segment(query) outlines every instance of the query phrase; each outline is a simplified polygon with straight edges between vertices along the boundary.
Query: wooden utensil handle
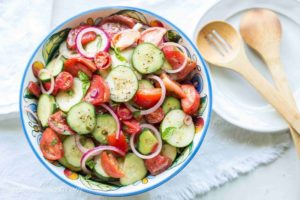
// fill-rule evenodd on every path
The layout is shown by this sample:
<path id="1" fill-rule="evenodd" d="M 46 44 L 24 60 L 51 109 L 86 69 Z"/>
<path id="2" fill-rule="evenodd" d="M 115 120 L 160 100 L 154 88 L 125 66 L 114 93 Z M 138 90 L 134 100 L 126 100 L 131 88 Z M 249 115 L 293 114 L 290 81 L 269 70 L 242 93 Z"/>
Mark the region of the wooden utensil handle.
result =
<path id="1" fill-rule="evenodd" d="M 271 105 L 276 109 L 293 128 L 299 133 L 300 133 L 300 116 L 296 109 L 291 106 L 289 102 L 285 100 L 283 95 L 276 91 L 274 87 L 252 66 L 251 63 L 247 62 L 243 62 L 243 66 L 240 66 L 237 70 L 240 74 L 244 76 L 244 78 L 248 80 L 250 84 L 252 84 Z"/>

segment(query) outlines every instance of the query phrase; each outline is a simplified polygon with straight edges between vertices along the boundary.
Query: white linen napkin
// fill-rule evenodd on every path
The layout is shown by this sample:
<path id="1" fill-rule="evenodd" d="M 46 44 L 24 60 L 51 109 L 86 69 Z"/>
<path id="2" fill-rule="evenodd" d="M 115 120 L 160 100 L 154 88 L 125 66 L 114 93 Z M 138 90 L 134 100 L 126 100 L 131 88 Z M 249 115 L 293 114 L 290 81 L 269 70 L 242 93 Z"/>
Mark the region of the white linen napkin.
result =
<path id="1" fill-rule="evenodd" d="M 209 130 L 203 145 L 195 157 L 187 167 L 173 179 L 160 187 L 142 195 L 122 199 L 191 199 L 240 176 L 254 169 L 259 165 L 269 163 L 274 160 L 290 146 L 290 139 L 288 133 L 268 134 L 261 134 L 248 131 L 235 127 L 214 114 L 213 114 Z M 0 32 L 1 36 L 0 63 L 1 68 L 0 89 L 0 96 L 10 99 L 6 101 L 0 98 L 0 112 L 7 106 L 7 113 L 11 110 L 16 111 L 18 97 L 19 79 L 33 50 L 37 44 L 46 33 L 50 23 L 52 2 L 48 0 L 10 1 L 0 1 Z M 7 122 L 0 122 L 0 152 L 1 156 L 0 163 L 0 199 L 54 199 L 100 199 L 98 197 L 84 193 L 69 187 L 49 173 L 36 159 L 21 132 L 20 125 L 16 126 L 14 121 Z M 101 6 L 116 5 L 122 5 L 135 6 L 147 9 L 167 18 L 174 23 L 191 37 L 196 24 L 201 15 L 216 1 L 194 0 L 171 0 L 156 0 L 151 1 L 145 0 L 132 0 L 128 1 L 114 0 L 107 1 L 101 0 L 93 0 L 87 1 L 81 0 L 57 1 L 53 5 L 51 24 L 52 28 L 68 18 L 83 11 Z M 3 76 L 6 69 L 8 68 L 11 76 Z M 12 88 L 12 94 L 7 95 L 7 88 Z M 12 106 L 8 106 L 9 101 Z"/>

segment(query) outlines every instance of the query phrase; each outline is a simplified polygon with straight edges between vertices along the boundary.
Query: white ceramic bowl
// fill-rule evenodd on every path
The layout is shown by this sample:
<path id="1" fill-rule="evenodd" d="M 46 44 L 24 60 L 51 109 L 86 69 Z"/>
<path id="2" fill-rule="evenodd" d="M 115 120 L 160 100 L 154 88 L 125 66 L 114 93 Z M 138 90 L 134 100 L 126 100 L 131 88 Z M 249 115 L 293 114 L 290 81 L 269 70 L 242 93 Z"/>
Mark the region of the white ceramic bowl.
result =
<path id="1" fill-rule="evenodd" d="M 25 135 L 33 151 L 41 163 L 54 175 L 67 184 L 77 189 L 93 194 L 107 196 L 125 196 L 139 194 L 157 187 L 173 177 L 177 174 L 188 164 L 198 151 L 203 141 L 209 124 L 212 106 L 212 94 L 209 71 L 206 64 L 194 45 L 188 37 L 172 23 L 157 15 L 148 11 L 136 8 L 128 7 L 105 7 L 84 12 L 69 19 L 54 29 L 41 43 L 34 52 L 27 65 L 22 80 L 20 94 L 20 116 Z M 27 110 L 29 109 L 36 113 L 36 100 L 28 98 L 25 91 L 29 81 L 35 80 L 31 68 L 32 63 L 37 60 L 43 61 L 42 51 L 46 42 L 55 34 L 67 28 L 74 27 L 81 23 L 98 24 L 102 17 L 108 16 L 119 11 L 122 15 L 129 15 L 145 22 L 149 22 L 153 20 L 158 20 L 162 22 L 166 28 L 174 31 L 181 36 L 180 43 L 187 48 L 190 58 L 197 60 L 197 69 L 188 77 L 196 86 L 197 90 L 201 93 L 202 101 L 202 106 L 199 111 L 199 115 L 197 119 L 197 130 L 193 143 L 184 149 L 183 153 L 176 159 L 171 167 L 160 175 L 154 176 L 149 175 L 142 180 L 127 186 L 118 186 L 96 182 L 91 180 L 86 180 L 80 173 L 76 173 L 66 169 L 57 162 L 51 163 L 44 158 L 40 150 L 39 144 L 42 133 L 36 121 Z"/>

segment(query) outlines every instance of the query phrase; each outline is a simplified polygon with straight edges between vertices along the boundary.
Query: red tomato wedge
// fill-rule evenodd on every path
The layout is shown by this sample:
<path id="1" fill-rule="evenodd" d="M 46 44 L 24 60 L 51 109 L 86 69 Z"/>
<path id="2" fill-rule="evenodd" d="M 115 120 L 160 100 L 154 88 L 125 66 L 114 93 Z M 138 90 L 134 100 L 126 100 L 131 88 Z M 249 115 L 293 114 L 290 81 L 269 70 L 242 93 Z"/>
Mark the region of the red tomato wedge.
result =
<path id="1" fill-rule="evenodd" d="M 97 68 L 94 62 L 86 58 L 80 57 L 76 58 L 71 58 L 64 62 L 66 63 L 68 60 L 68 62 L 79 63 L 83 64 L 86 68 L 92 72 L 94 72 L 98 69 Z"/>
<path id="2" fill-rule="evenodd" d="M 126 30 L 124 30 L 116 34 L 112 37 L 111 43 L 114 48 L 117 48 L 121 50 L 127 49 L 126 48 L 131 46 L 136 43 L 141 36 L 140 32 L 136 30 L 130 29 Z"/>
<path id="3" fill-rule="evenodd" d="M 85 28 L 89 27 L 88 25 L 84 25 L 73 29 L 69 32 L 66 42 L 67 43 L 67 47 L 72 50 L 76 50 L 76 38 L 79 32 Z M 84 34 L 82 38 L 82 45 L 85 45 L 90 42 L 96 39 L 96 34 L 93 32 L 89 32 L 85 34 Z"/>
<path id="4" fill-rule="evenodd" d="M 69 127 L 66 121 L 66 115 L 61 111 L 57 111 L 57 112 L 53 114 L 49 117 L 48 122 L 49 127 L 53 129 L 56 133 L 64 135 L 71 135 L 75 134 L 73 130 Z"/>
<path id="5" fill-rule="evenodd" d="M 123 127 L 122 127 L 125 132 L 129 134 L 136 134 L 140 132 L 141 130 L 140 124 L 137 120 L 133 119 L 129 120 L 126 120 L 122 121 L 123 125 Z"/>
<path id="6" fill-rule="evenodd" d="M 165 115 L 163 110 L 160 106 L 157 110 L 147 115 L 145 115 L 145 118 L 148 123 L 155 124 L 161 122 L 164 118 Z"/>
<path id="7" fill-rule="evenodd" d="M 161 88 L 154 88 L 152 89 L 141 89 L 137 91 L 134 97 L 134 102 L 139 106 L 145 108 L 149 108 L 154 106 L 159 100 L 161 98 L 162 92 Z"/>
<path id="8" fill-rule="evenodd" d="M 42 137 L 40 143 L 40 147 L 44 157 L 49 160 L 57 160 L 63 157 L 64 154 L 62 142 L 61 141 L 54 131 L 50 128 L 48 128 L 43 132 Z"/>
<path id="9" fill-rule="evenodd" d="M 44 89 L 48 91 L 51 87 L 51 82 L 45 82 L 44 84 L 43 82 Z M 54 96 L 58 93 L 59 89 L 55 83 L 53 91 L 51 94 Z"/>
<path id="10" fill-rule="evenodd" d="M 105 172 L 110 176 L 114 178 L 122 178 L 124 175 L 123 171 L 121 169 L 117 160 L 112 153 L 108 153 L 104 151 L 104 152 L 101 153 L 101 164 Z"/>
<path id="11" fill-rule="evenodd" d="M 186 95 L 180 86 L 180 84 L 170 79 L 170 78 L 167 74 L 163 73 L 161 74 L 161 78 L 166 88 L 166 90 L 173 93 L 177 96 L 181 98 L 185 98 L 186 96 Z"/>
<path id="12" fill-rule="evenodd" d="M 185 58 L 183 53 L 176 48 L 176 47 L 171 46 L 167 46 L 162 49 L 167 60 L 173 68 L 174 69 L 176 69 L 180 67 L 183 63 Z M 188 61 L 184 69 L 179 72 L 175 73 L 170 75 L 171 79 L 176 80 L 181 80 L 185 78 L 196 66 L 196 62 L 191 60 L 188 57 Z"/>
<path id="13" fill-rule="evenodd" d="M 152 175 L 157 175 L 163 172 L 168 169 L 171 165 L 172 163 L 171 159 L 165 156 L 161 155 L 157 155 L 156 157 L 149 159 L 145 160 L 145 165 L 148 170 L 151 174 Z"/>
<path id="14" fill-rule="evenodd" d="M 183 90 L 186 94 L 186 98 L 181 99 L 181 103 L 183 110 L 186 114 L 190 114 L 191 115 L 195 113 L 198 109 L 200 105 L 200 95 L 193 85 L 189 84 L 185 84 L 181 86 Z"/>
<path id="15" fill-rule="evenodd" d="M 103 19 L 100 24 L 99 27 L 107 33 L 110 39 L 117 33 L 124 30 L 128 29 L 133 28 L 136 22 L 133 18 L 128 17 L 121 15 L 112 15 L 114 16 L 110 16 Z"/>
<path id="16" fill-rule="evenodd" d="M 78 72 L 80 71 L 84 73 L 90 78 L 92 77 L 92 72 L 83 64 L 78 62 L 74 59 L 69 59 L 64 62 L 64 71 L 69 72 L 72 76 L 77 77 L 78 77 Z"/>
<path id="17" fill-rule="evenodd" d="M 113 134 L 109 134 L 107 137 L 108 144 L 112 146 L 116 147 L 121 150 L 125 152 L 125 154 L 128 150 L 128 145 L 126 139 L 126 138 L 122 132 L 117 140 L 116 138 L 116 134 L 114 132 Z"/>
<path id="18" fill-rule="evenodd" d="M 133 115 L 131 111 L 123 104 L 122 104 L 118 106 L 116 110 L 117 115 L 118 117 L 121 121 L 125 120 L 129 120 L 132 119 Z"/>
<path id="19" fill-rule="evenodd" d="M 111 66 L 112 62 L 112 60 L 110 54 L 104 51 L 102 51 L 98 52 L 95 56 L 94 61 L 99 71 L 100 70 L 104 70 Z"/>
<path id="20" fill-rule="evenodd" d="M 108 102 L 110 97 L 110 93 L 109 88 L 107 84 L 101 76 L 97 75 L 93 75 L 90 86 L 85 97 L 84 96 L 84 101 L 88 102 L 94 105 L 99 105 L 103 103 Z"/>
<path id="21" fill-rule="evenodd" d="M 58 88 L 63 91 L 66 91 L 72 88 L 74 80 L 73 76 L 70 73 L 66 72 L 62 72 L 60 73 L 59 73 L 55 80 L 55 83 L 57 87 Z"/>
<path id="22" fill-rule="evenodd" d="M 36 97 L 39 97 L 41 93 L 40 87 L 39 86 L 36 82 L 30 81 L 27 87 L 30 94 L 32 94 Z"/>
<path id="23" fill-rule="evenodd" d="M 162 42 L 164 34 L 167 32 L 167 29 L 160 27 L 153 27 L 145 30 L 141 33 L 141 37 L 139 41 L 139 43 L 143 43 L 146 42 L 151 43 L 157 46 Z"/>

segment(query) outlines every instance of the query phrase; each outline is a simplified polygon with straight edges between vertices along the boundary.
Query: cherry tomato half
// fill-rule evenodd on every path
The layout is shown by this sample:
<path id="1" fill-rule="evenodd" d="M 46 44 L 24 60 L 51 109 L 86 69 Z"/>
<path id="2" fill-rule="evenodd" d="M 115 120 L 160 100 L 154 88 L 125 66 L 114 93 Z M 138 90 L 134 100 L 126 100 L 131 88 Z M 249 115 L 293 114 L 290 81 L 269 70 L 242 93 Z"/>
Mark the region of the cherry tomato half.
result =
<path id="1" fill-rule="evenodd" d="M 69 72 L 72 76 L 77 77 L 78 77 L 78 72 L 80 71 L 84 73 L 90 78 L 92 77 L 92 73 L 84 64 L 80 63 L 73 59 L 69 59 L 64 62 L 64 71 Z"/>
<path id="2" fill-rule="evenodd" d="M 42 135 L 42 137 L 40 143 L 40 147 L 43 154 L 46 159 L 51 160 L 57 160 L 63 157 L 64 154 L 62 142 L 61 141 L 54 131 L 50 128 L 46 128 Z"/>
<path id="3" fill-rule="evenodd" d="M 52 93 L 50 93 L 54 96 L 56 96 L 59 90 L 59 89 L 56 84 L 54 84 L 54 88 Z M 43 82 L 44 89 L 48 91 L 49 90 L 51 86 L 51 82 L 45 82 L 44 84 Z"/>
<path id="4" fill-rule="evenodd" d="M 134 119 L 130 119 L 132 120 L 126 120 L 122 121 L 123 125 L 123 127 L 122 127 L 125 132 L 129 134 L 136 134 L 140 132 L 141 130 L 141 129 L 140 125 L 138 121 Z"/>
<path id="5" fill-rule="evenodd" d="M 36 82 L 30 81 L 27 87 L 30 94 L 32 94 L 36 97 L 39 97 L 41 93 L 40 87 L 39 86 Z"/>
<path id="6" fill-rule="evenodd" d="M 151 89 L 141 89 L 137 91 L 134 97 L 134 102 L 139 106 L 143 108 L 149 108 L 154 106 L 159 100 L 161 98 L 162 92 L 161 88 L 153 88 Z"/>
<path id="7" fill-rule="evenodd" d="M 181 99 L 181 103 L 183 110 L 186 114 L 190 114 L 191 115 L 195 113 L 198 109 L 200 104 L 200 95 L 193 85 L 189 84 L 185 84 L 181 86 L 186 95 L 186 98 Z"/>
<path id="8" fill-rule="evenodd" d="M 116 134 L 114 132 L 113 134 L 109 134 L 107 137 L 108 144 L 112 146 L 114 146 L 123 151 L 126 153 L 128 150 L 128 145 L 126 139 L 126 138 L 122 132 L 117 140 L 116 138 Z"/>
<path id="9" fill-rule="evenodd" d="M 65 91 L 66 91 L 72 88 L 74 80 L 73 76 L 70 73 L 66 72 L 62 72 L 56 77 L 55 82 L 55 83 L 60 90 Z"/>
<path id="10" fill-rule="evenodd" d="M 163 110 L 160 106 L 157 110 L 147 115 L 145 115 L 145 118 L 148 123 L 155 124 L 161 122 L 164 118 L 165 115 Z"/>
<path id="11" fill-rule="evenodd" d="M 129 120 L 132 119 L 133 115 L 131 111 L 123 104 L 122 104 L 118 106 L 116 110 L 117 115 L 118 117 L 121 121 L 125 120 Z"/>
<path id="12" fill-rule="evenodd" d="M 72 50 L 76 50 L 76 41 L 75 43 L 76 38 L 80 31 L 84 29 L 85 28 L 90 27 L 87 25 L 83 25 L 85 26 L 80 26 L 71 30 L 68 35 L 66 42 L 67 43 L 67 47 Z M 85 34 L 84 34 L 82 38 L 82 45 L 85 45 L 90 42 L 96 39 L 96 34 L 93 32 L 89 32 Z"/>
<path id="13" fill-rule="evenodd" d="M 53 114 L 49 117 L 48 122 L 49 127 L 53 129 L 56 133 L 64 135 L 71 135 L 75 134 L 73 130 L 69 127 L 66 121 L 66 115 L 61 111 L 57 111 L 57 112 Z"/>
<path id="14" fill-rule="evenodd" d="M 94 61 L 98 69 L 98 70 L 102 70 L 106 69 L 111 66 L 112 60 L 110 54 L 104 51 L 102 51 L 98 52 L 95 56 Z"/>
<path id="15" fill-rule="evenodd" d="M 108 102 L 110 97 L 110 93 L 109 88 L 107 84 L 101 76 L 97 75 L 93 75 L 90 86 L 85 97 L 84 96 L 84 101 L 88 102 L 94 105 L 99 105 L 103 103 Z"/>
<path id="16" fill-rule="evenodd" d="M 144 160 L 146 168 L 148 169 L 152 176 L 153 175 L 157 175 L 163 172 L 168 169 L 171 165 L 172 163 L 171 159 L 165 156 L 161 155 L 157 155 L 156 157 L 150 159 Z"/>
<path id="17" fill-rule="evenodd" d="M 101 164 L 105 172 L 110 176 L 114 178 L 121 178 L 125 175 L 124 174 L 122 170 L 119 165 L 118 161 L 117 160 L 114 156 L 114 155 L 105 151 L 101 153 Z"/>

